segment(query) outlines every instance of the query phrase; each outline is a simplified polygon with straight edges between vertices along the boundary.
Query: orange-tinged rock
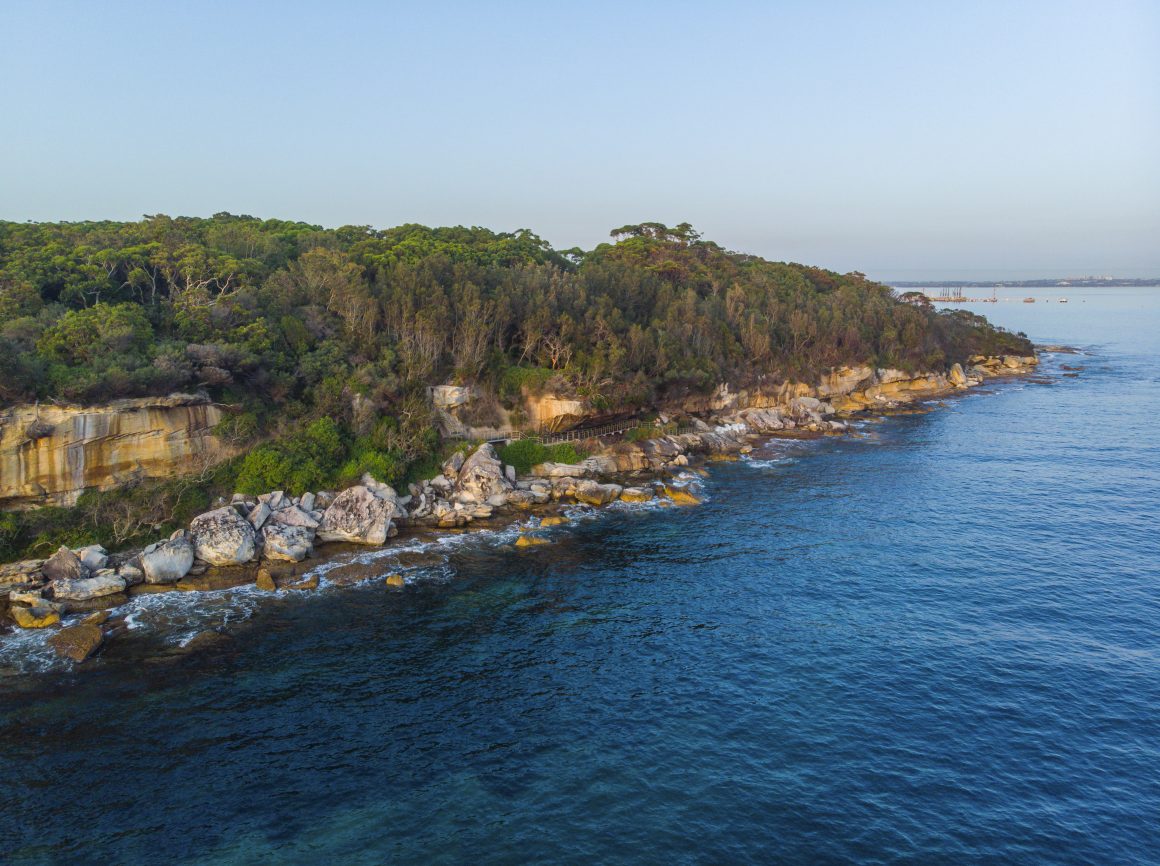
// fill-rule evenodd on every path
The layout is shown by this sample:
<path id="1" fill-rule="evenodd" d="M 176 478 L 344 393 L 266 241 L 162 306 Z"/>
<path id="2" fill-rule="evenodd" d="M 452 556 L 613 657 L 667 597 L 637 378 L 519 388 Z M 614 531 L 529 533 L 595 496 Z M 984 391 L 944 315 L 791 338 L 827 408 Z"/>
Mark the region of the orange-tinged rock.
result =
<path id="1" fill-rule="evenodd" d="M 12 617 L 18 626 L 28 629 L 43 628 L 60 623 L 59 613 L 49 608 L 43 607 L 26 608 L 21 606 L 12 606 L 11 611 Z"/>
<path id="2" fill-rule="evenodd" d="M 188 576 L 175 583 L 176 590 L 187 592 L 214 591 L 232 588 L 250 583 L 253 572 L 244 568 L 222 568 L 210 570 L 206 574 L 194 576 Z"/>
<path id="3" fill-rule="evenodd" d="M 547 539 L 532 535 L 521 535 L 514 544 L 518 548 L 523 548 L 535 546 L 545 545 L 549 543 Z"/>
<path id="4" fill-rule="evenodd" d="M 393 588 L 400 588 L 405 586 L 404 578 L 399 574 L 395 573 L 390 575 L 386 578 L 386 585 Z"/>
<path id="5" fill-rule="evenodd" d="M 675 504 L 680 505 L 697 505 L 701 504 L 701 500 L 686 490 L 666 485 L 664 489 L 665 496 Z"/>
<path id="6" fill-rule="evenodd" d="M 257 588 L 264 591 L 273 592 L 277 591 L 277 586 L 272 575 L 268 569 L 263 567 L 259 569 L 256 581 Z"/>
<path id="7" fill-rule="evenodd" d="M 621 501 L 633 503 L 637 503 L 650 501 L 653 497 L 652 492 L 644 488 L 627 487 L 621 493 L 619 497 Z"/>
<path id="8" fill-rule="evenodd" d="M 171 583 L 167 584 L 155 584 L 145 583 L 130 587 L 127 594 L 130 598 L 142 595 L 172 592 L 178 591 L 175 584 Z"/>
<path id="9" fill-rule="evenodd" d="M 64 628 L 49 638 L 49 642 L 60 657 L 68 658 L 79 663 L 90 657 L 102 644 L 104 637 L 102 630 L 98 625 L 85 623 Z"/>
<path id="10" fill-rule="evenodd" d="M 145 477 L 172 477 L 194 471 L 204 458 L 216 463 L 236 450 L 210 432 L 223 416 L 223 410 L 200 395 L 176 394 L 164 397 L 117 400 L 98 406 L 23 404 L 6 409 L 5 425 L 0 426 L 0 502 L 6 506 L 73 505 L 82 491 L 92 489 L 106 490 L 121 485 L 128 466 Z M 25 431 L 35 423 L 46 433 L 30 441 Z"/>
<path id="11" fill-rule="evenodd" d="M 540 526 L 543 527 L 549 527 L 567 524 L 569 520 L 563 516 L 549 516 L 541 519 Z"/>

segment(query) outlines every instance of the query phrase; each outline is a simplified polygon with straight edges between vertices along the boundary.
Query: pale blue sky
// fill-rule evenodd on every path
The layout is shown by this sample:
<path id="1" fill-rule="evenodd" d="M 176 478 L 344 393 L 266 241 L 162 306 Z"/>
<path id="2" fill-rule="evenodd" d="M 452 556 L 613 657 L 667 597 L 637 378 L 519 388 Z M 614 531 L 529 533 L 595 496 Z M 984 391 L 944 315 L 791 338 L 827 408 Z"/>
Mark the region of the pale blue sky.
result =
<path id="1" fill-rule="evenodd" d="M 887 278 L 963 275 L 1160 274 L 1160 2 L 978 2 L 622 3 L 74 2 L 0 0 L 0 217 L 12 219 L 136 218 L 145 213 L 208 215 L 221 210 L 339 225 L 415 222 L 533 229 L 559 247 L 592 246 L 625 221 L 689 222 L 728 247 Z"/>

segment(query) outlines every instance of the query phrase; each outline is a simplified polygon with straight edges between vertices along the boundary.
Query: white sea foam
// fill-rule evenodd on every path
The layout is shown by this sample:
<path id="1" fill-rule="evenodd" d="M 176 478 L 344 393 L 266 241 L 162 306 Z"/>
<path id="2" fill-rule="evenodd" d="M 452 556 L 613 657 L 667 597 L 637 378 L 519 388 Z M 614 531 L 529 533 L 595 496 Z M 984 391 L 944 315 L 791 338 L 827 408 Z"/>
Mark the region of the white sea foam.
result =
<path id="1" fill-rule="evenodd" d="M 781 467 L 788 463 L 792 462 L 792 458 L 782 456 L 777 457 L 765 458 L 751 458 L 741 461 L 743 465 L 755 469 L 773 469 Z"/>
<path id="2" fill-rule="evenodd" d="M 58 657 L 47 641 L 53 629 L 36 629 L 34 630 L 19 630 L 12 634 L 0 637 L 0 677 L 48 670 L 54 667 L 63 667 L 67 664 Z"/>

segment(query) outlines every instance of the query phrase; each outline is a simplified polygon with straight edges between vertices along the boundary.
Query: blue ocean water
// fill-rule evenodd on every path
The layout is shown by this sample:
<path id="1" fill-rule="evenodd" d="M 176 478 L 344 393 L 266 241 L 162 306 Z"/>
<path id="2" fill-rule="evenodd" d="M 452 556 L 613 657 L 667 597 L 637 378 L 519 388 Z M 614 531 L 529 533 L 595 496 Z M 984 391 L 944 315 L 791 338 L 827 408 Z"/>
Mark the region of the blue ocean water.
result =
<path id="1" fill-rule="evenodd" d="M 984 388 L 930 412 L 865 424 L 858 438 L 773 443 L 750 461 L 713 466 L 706 504 L 694 509 L 615 509 L 555 530 L 551 547 L 516 551 L 508 534 L 465 536 L 437 548 L 438 564 L 414 568 L 402 593 L 371 584 L 261 601 L 241 592 L 184 612 L 143 605 L 134 619 L 224 623 L 234 639 L 222 650 L 163 664 L 113 652 L 77 670 L 33 667 L 0 679 L 0 857 L 15 863 L 1160 863 L 1160 461 L 1160 289 L 1070 292 L 1069 303 L 980 305 L 984 313 L 1039 340 L 1079 345 L 1085 354 L 1045 356 L 1043 376 Z"/>

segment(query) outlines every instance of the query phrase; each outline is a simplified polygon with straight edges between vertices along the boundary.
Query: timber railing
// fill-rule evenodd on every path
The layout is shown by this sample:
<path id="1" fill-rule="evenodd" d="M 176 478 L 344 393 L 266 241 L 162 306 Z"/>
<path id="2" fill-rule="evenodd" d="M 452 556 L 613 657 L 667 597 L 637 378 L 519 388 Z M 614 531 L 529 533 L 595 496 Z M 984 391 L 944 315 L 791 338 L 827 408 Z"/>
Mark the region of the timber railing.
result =
<path id="1" fill-rule="evenodd" d="M 635 420 L 599 426 L 558 432 L 533 432 L 514 430 L 497 432 L 486 437 L 486 441 L 494 443 L 524 440 L 532 440 L 545 445 L 574 441 L 623 435 L 629 431 L 637 428 L 654 429 L 662 436 L 687 434 L 698 431 L 695 426 L 651 425 Z M 470 437 L 456 433 L 446 437 L 452 439 L 465 440 Z"/>

